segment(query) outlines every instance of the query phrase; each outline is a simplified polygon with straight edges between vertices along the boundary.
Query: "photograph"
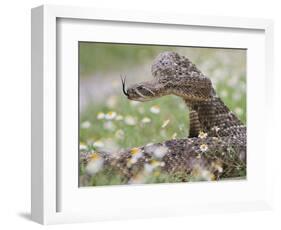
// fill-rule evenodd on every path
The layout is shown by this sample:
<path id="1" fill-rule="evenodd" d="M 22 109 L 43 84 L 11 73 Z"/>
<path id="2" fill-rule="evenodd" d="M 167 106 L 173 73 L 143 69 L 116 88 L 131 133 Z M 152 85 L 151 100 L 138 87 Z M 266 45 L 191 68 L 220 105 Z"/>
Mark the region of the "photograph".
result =
<path id="1" fill-rule="evenodd" d="M 4 58 L 13 60 L 5 78 L 12 82 L 3 85 L 6 90 L 4 100 L 7 104 L 7 116 L 29 117 L 28 122 L 23 122 L 16 117 L 12 122 L 2 119 L 10 130 L 4 134 L 10 141 L 5 141 L 3 156 L 13 157 L 14 161 L 4 160 L 6 167 L 4 176 L 10 183 L 4 182 L 7 192 L 4 196 L 4 213 L 10 213 L 11 204 L 23 204 L 25 208 L 17 211 L 17 217 L 28 224 L 56 225 L 60 226 L 80 223 L 92 229 L 94 223 L 100 229 L 102 225 L 117 229 L 143 229 L 150 226 L 169 229 L 177 226 L 226 228 L 238 229 L 243 221 L 243 227 L 250 228 L 254 225 L 268 229 L 280 222 L 277 190 L 280 179 L 279 161 L 279 110 L 280 74 L 275 74 L 276 29 L 276 16 L 281 17 L 275 5 L 271 7 L 275 13 L 263 4 L 254 7 L 241 1 L 223 6 L 206 1 L 203 5 L 195 1 L 182 4 L 153 4 L 153 0 L 145 4 L 133 5 L 112 1 L 112 3 L 85 5 L 44 4 L 24 7 L 25 13 L 29 12 L 27 20 L 7 16 L 16 25 L 8 26 L 11 32 L 2 37 L 12 41 L 11 45 L 4 45 L 9 55 Z M 18 60 L 16 45 L 30 50 L 29 57 L 30 65 Z M 19 101 L 23 97 L 22 89 L 24 77 L 31 75 L 27 85 L 28 107 Z M 23 155 L 21 149 L 15 158 L 10 148 L 16 144 L 22 148 L 26 143 L 29 156 Z M 30 122 L 30 135 L 18 135 L 18 124 L 28 126 Z M 30 188 L 12 198 L 11 202 L 5 198 L 29 184 Z M 21 39 L 19 30 L 29 31 L 27 39 Z M 8 226 L 17 222 L 15 218 L 4 218 Z M 29 181 L 17 177 L 25 172 Z M 29 29 L 18 25 L 24 21 L 28 23 Z M 16 92 L 15 103 L 11 103 L 10 96 Z M 10 172 L 16 176 L 18 183 L 11 179 Z M 28 115 L 22 116 L 21 111 L 28 111 Z M 21 166 L 27 166 L 31 171 L 25 170 Z M 23 44 L 30 40 L 29 46 Z M 16 63 L 23 66 L 15 68 Z M 18 73 L 27 70 L 27 74 Z M 10 108 L 21 112 L 13 112 Z M 10 128 L 15 123 L 17 127 Z"/>
<path id="2" fill-rule="evenodd" d="M 78 41 L 79 80 L 78 89 L 79 104 L 77 110 L 79 117 L 78 123 L 79 137 L 78 155 L 79 159 L 79 187 L 167 183 L 181 183 L 234 180 L 245 180 L 247 168 L 247 80 L 247 49 L 216 47 L 203 47 L 109 43 Z"/>

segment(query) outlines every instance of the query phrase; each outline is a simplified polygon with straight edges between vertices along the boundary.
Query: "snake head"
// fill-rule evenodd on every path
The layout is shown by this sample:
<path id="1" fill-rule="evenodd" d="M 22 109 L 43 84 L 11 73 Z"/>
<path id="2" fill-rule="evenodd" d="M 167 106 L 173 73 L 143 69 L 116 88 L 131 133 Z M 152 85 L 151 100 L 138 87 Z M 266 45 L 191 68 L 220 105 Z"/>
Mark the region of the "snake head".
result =
<path id="1" fill-rule="evenodd" d="M 142 82 L 132 85 L 131 86 L 127 88 L 126 85 L 126 78 L 121 77 L 122 85 L 122 89 L 124 94 L 128 99 L 138 101 L 143 101 L 141 102 L 147 101 L 166 95 L 170 94 L 170 93 L 169 89 L 165 89 L 165 87 L 156 80 L 146 81 L 147 82 Z"/>
<path id="2" fill-rule="evenodd" d="M 190 62 L 187 58 L 178 54 L 174 52 L 165 52 L 158 55 L 158 57 L 154 60 L 151 71 L 154 78 L 150 81 L 141 82 L 133 85 L 126 89 L 125 80 L 126 79 L 122 79 L 123 89 L 124 94 L 131 100 L 142 101 L 147 101 L 163 96 L 173 94 L 181 97 L 187 101 L 202 101 L 210 99 L 214 95 L 214 91 L 210 79 L 206 77 L 198 70 L 194 64 Z"/>

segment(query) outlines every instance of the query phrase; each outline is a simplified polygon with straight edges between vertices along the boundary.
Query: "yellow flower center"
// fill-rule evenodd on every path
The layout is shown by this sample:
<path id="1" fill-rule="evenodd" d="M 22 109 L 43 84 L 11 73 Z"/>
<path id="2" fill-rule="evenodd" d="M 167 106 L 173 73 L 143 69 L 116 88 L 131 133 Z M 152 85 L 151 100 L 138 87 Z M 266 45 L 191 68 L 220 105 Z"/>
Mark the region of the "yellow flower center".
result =
<path id="1" fill-rule="evenodd" d="M 200 150 L 203 151 L 203 152 L 208 150 L 208 146 L 206 144 L 202 144 L 201 146 L 200 144 Z"/>
<path id="2" fill-rule="evenodd" d="M 138 148 L 132 148 L 130 151 L 130 152 L 132 155 L 136 155 L 136 154 L 140 153 L 140 149 Z"/>
<path id="3" fill-rule="evenodd" d="M 205 133 L 202 131 L 200 131 L 198 137 L 201 138 L 206 138 L 207 137 L 207 133 Z"/>
<path id="4" fill-rule="evenodd" d="M 151 165 L 155 167 L 159 166 L 160 165 L 162 164 L 158 161 L 154 159 L 152 159 L 149 161 L 150 165 Z"/>
<path id="5" fill-rule="evenodd" d="M 97 160 L 101 158 L 99 154 L 97 153 L 93 153 L 89 156 L 90 160 Z"/>

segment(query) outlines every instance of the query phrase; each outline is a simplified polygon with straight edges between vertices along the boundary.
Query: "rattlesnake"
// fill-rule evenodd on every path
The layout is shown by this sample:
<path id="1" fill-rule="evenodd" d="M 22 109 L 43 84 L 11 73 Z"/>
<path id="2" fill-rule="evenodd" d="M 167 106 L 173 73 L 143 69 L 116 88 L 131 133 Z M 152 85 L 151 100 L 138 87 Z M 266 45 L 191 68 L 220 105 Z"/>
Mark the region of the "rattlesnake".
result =
<path id="1" fill-rule="evenodd" d="M 174 52 L 163 52 L 157 57 L 152 65 L 152 71 L 153 79 L 150 81 L 143 82 L 130 86 L 127 90 L 125 79 L 122 79 L 123 88 L 123 92 L 129 100 L 147 101 L 167 95 L 175 95 L 181 97 L 189 109 L 190 122 L 189 137 L 184 139 L 175 139 L 166 141 L 162 143 L 152 144 L 137 148 L 129 149 L 125 151 L 113 154 L 102 153 L 95 153 L 95 158 L 102 159 L 103 166 L 113 169 L 115 173 L 121 176 L 124 183 L 131 182 L 140 175 L 146 175 L 157 167 L 160 172 L 170 175 L 174 175 L 180 173 L 183 177 L 182 181 L 186 180 L 185 176 L 197 174 L 202 171 L 210 175 L 209 179 L 219 179 L 227 172 L 226 176 L 239 176 L 239 168 L 242 165 L 246 166 L 246 127 L 228 108 L 218 96 L 213 88 L 211 80 L 202 73 L 189 59 Z M 91 153 L 85 157 L 84 162 L 88 162 L 92 160 Z"/>

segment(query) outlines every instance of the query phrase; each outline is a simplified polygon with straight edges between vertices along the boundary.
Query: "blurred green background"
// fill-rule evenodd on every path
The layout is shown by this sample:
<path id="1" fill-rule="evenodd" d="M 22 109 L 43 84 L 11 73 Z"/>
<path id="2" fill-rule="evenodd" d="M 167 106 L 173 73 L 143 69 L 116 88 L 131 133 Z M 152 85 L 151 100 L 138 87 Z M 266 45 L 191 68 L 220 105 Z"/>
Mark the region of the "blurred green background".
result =
<path id="1" fill-rule="evenodd" d="M 127 70 L 137 65 L 143 64 L 145 63 L 159 53 L 165 51 L 173 51 L 176 47 L 162 46 L 152 46 L 138 45 L 116 44 L 92 43 L 81 42 L 79 48 L 80 46 L 80 73 L 82 77 L 86 77 L 100 71 L 103 72 L 114 71 Z"/>
<path id="2" fill-rule="evenodd" d="M 189 58 L 206 75 L 211 79 L 220 97 L 241 120 L 246 124 L 246 50 L 209 48 L 185 47 L 157 46 L 118 44 L 95 43 L 79 42 L 80 79 L 80 150 L 97 150 L 114 151 L 126 148 L 140 146 L 149 143 L 160 142 L 169 139 L 187 137 L 188 133 L 188 110 L 182 100 L 174 96 L 167 96 L 153 101 L 141 103 L 130 101 L 122 94 L 120 75 L 126 75 L 128 85 L 153 78 L 150 72 L 151 65 L 154 59 L 162 51 L 175 51 Z"/>

